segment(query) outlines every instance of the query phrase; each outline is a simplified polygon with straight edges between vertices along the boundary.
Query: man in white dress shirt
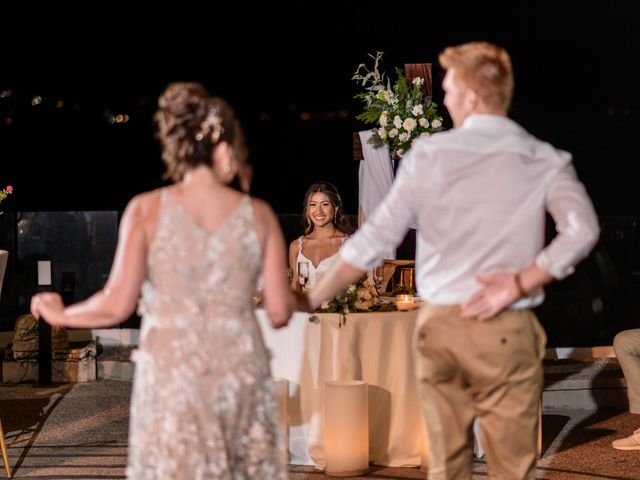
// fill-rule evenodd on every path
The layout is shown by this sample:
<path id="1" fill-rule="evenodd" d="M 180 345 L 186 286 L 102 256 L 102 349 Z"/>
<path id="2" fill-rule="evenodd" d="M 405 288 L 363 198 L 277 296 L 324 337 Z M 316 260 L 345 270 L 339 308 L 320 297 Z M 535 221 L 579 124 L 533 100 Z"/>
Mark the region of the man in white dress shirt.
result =
<path id="1" fill-rule="evenodd" d="M 473 445 L 471 424 L 476 416 L 479 420 L 491 478 L 534 479 L 537 439 L 537 414 L 543 383 L 542 361 L 546 337 L 531 308 L 543 302 L 543 285 L 571 274 L 575 265 L 589 253 L 599 236 L 599 225 L 591 202 L 572 166 L 571 155 L 533 137 L 507 116 L 513 89 L 511 62 L 507 51 L 489 43 L 475 42 L 445 49 L 438 58 L 446 73 L 443 83 L 444 103 L 453 121 L 454 129 L 416 140 L 401 162 L 393 188 L 359 231 L 342 246 L 340 260 L 309 296 L 310 308 L 316 307 L 380 262 L 382 251 L 398 244 L 413 221 L 418 223 L 416 270 L 418 292 L 425 302 L 418 319 L 413 348 L 429 442 L 429 480 L 471 478 Z M 558 234 L 548 246 L 544 246 L 545 210 L 554 217 Z"/>

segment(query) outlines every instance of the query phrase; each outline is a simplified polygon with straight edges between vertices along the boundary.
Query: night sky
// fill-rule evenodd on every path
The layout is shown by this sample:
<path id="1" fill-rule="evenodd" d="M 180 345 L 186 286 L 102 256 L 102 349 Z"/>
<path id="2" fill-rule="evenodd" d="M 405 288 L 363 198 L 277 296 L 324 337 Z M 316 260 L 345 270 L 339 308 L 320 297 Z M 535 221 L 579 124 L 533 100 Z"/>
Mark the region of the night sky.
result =
<path id="1" fill-rule="evenodd" d="M 269 201 L 278 213 L 298 213 L 305 188 L 317 178 L 337 184 L 351 213 L 357 210 L 357 163 L 352 159 L 351 132 L 366 128 L 355 119 L 361 107 L 352 97 L 359 89 L 350 78 L 359 63 L 368 61 L 367 53 L 384 50 L 383 69 L 389 74 L 405 63 L 434 62 L 434 102 L 442 103 L 437 55 L 446 46 L 472 40 L 490 40 L 507 48 L 513 57 L 516 87 L 511 116 L 535 135 L 573 153 L 577 171 L 592 196 L 599 215 L 640 215 L 637 139 L 640 123 L 640 24 L 632 2 L 584 2 L 565 7 L 565 2 L 477 2 L 472 8 L 456 2 L 310 3 L 287 9 L 270 5 L 254 7 L 250 16 L 246 5 L 219 10 L 181 3 L 171 10 L 136 12 L 109 4 L 81 8 L 73 14 L 59 11 L 3 12 L 0 36 L 0 132 L 0 185 L 12 183 L 16 192 L 2 207 L 17 210 L 121 210 L 132 195 L 161 185 L 163 169 L 151 119 L 158 95 L 171 80 L 202 81 L 212 94 L 224 96 L 237 111 L 245 127 L 255 169 L 254 194 Z M 129 114 L 129 122 L 109 124 L 110 116 Z"/>

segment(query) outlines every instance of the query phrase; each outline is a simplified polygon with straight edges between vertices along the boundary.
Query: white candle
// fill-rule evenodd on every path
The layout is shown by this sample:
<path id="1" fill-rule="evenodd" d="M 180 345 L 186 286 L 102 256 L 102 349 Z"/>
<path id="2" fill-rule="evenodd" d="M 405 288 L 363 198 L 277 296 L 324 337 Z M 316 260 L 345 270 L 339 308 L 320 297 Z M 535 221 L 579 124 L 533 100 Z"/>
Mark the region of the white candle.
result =
<path id="1" fill-rule="evenodd" d="M 369 460 L 368 405 L 368 384 L 362 381 L 325 381 L 324 410 L 324 436 L 326 461 L 325 474 L 329 476 L 358 476 L 367 472 Z"/>
<path id="2" fill-rule="evenodd" d="M 412 295 L 405 294 L 401 294 L 396 296 L 396 306 L 398 310 L 403 311 L 411 311 L 414 307 L 414 299 Z"/>

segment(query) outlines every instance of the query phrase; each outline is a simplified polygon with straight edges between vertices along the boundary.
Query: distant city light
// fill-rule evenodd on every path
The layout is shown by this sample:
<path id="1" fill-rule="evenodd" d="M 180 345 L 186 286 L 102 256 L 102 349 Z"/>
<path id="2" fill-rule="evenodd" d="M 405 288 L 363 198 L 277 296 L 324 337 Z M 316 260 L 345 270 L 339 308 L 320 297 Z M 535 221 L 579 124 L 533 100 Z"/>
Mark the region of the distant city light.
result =
<path id="1" fill-rule="evenodd" d="M 104 117 L 109 124 L 115 124 L 126 123 L 130 120 L 130 116 L 127 114 L 117 113 L 119 114 L 114 114 L 108 111 L 104 111 Z"/>
<path id="2" fill-rule="evenodd" d="M 42 97 L 37 95 L 31 98 L 31 105 L 34 106 L 40 105 L 42 102 Z"/>

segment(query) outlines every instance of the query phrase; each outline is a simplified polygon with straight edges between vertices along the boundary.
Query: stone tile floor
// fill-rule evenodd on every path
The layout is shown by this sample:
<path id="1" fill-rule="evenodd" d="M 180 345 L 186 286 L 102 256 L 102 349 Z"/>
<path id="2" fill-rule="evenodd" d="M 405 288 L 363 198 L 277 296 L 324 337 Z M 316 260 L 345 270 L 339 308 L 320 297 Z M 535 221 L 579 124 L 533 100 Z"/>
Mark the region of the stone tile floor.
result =
<path id="1" fill-rule="evenodd" d="M 126 460 L 129 397 L 131 381 L 99 381 L 82 384 L 70 384 L 47 388 L 24 385 L 16 386 L 0 385 L 0 413 L 9 449 L 10 462 L 16 479 L 123 479 Z M 604 409 L 594 410 L 545 409 L 543 417 L 543 457 L 538 461 L 537 479 L 571 480 L 585 479 L 640 480 L 640 451 L 622 452 L 611 449 L 610 442 L 614 439 L 629 434 L 640 425 L 640 416 L 617 410 Z M 392 468 L 371 466 L 370 472 L 362 478 L 383 479 L 413 479 L 426 477 L 416 468 Z M 329 478 L 311 467 L 291 466 L 291 480 L 300 480 Z M 481 459 L 475 461 L 473 467 L 473 479 L 488 479 L 486 463 Z"/>

